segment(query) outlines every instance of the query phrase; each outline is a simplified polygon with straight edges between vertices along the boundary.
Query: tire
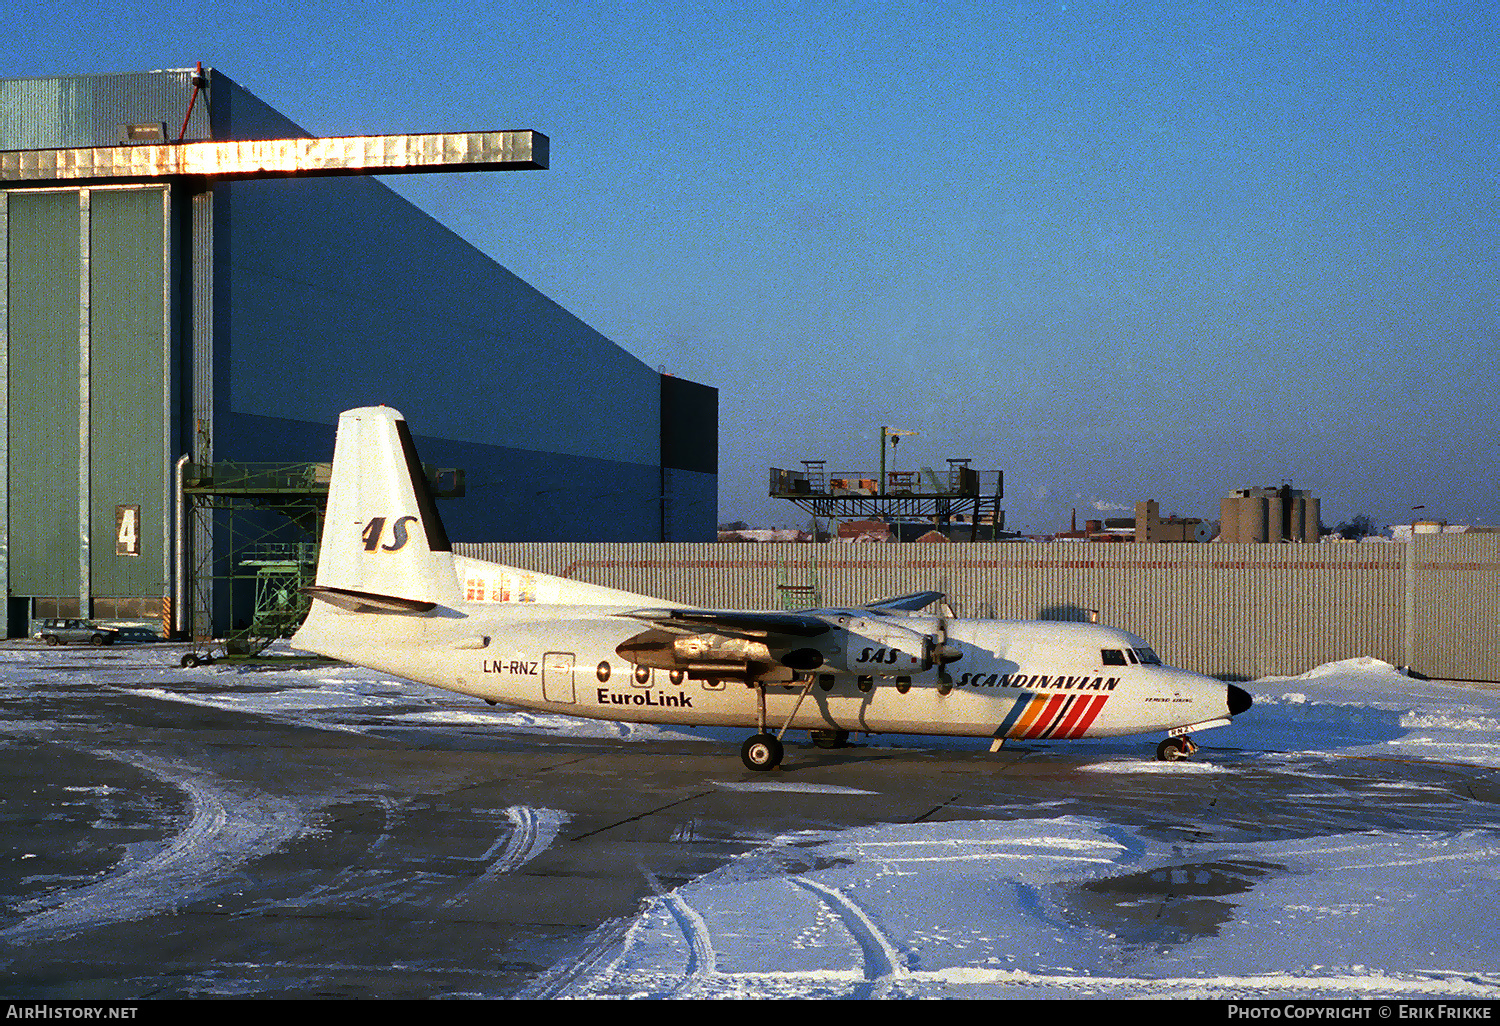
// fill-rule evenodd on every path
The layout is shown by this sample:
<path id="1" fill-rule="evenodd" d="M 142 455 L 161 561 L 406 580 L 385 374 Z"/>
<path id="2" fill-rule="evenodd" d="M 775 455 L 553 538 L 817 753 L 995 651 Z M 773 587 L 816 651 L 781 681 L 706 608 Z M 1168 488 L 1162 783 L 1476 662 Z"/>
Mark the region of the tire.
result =
<path id="1" fill-rule="evenodd" d="M 757 771 L 767 771 L 775 769 L 779 764 L 783 755 L 783 746 L 775 736 L 768 733 L 762 733 L 751 736 L 742 744 L 741 755 L 744 765 L 749 769 Z"/>
<path id="2" fill-rule="evenodd" d="M 848 744 L 848 731 L 840 730 L 813 730 L 809 732 L 810 739 L 815 746 L 821 749 L 832 749 L 844 747 Z"/>
<path id="3" fill-rule="evenodd" d="M 99 634 L 91 635 L 90 642 L 94 647 L 101 647 L 107 643 L 105 637 Z"/>
<path id="4" fill-rule="evenodd" d="M 195 653 L 188 653 L 181 656 L 180 664 L 182 668 L 193 668 L 199 665 L 199 660 Z"/>
<path id="5" fill-rule="evenodd" d="M 47 635 L 43 639 L 48 646 L 56 646 L 60 644 L 60 640 L 55 636 Z"/>
<path id="6" fill-rule="evenodd" d="M 1157 750 L 1157 760 L 1172 762 L 1185 760 L 1189 754 L 1189 748 L 1184 739 L 1174 737 L 1166 739 L 1159 744 Z"/>

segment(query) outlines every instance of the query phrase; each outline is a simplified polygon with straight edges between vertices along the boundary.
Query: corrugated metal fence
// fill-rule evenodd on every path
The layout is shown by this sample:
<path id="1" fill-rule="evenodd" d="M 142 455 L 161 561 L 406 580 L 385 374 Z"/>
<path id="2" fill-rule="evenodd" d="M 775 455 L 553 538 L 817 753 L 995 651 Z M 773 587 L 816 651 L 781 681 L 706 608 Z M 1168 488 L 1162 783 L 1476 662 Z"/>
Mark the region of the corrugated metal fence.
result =
<path id="1" fill-rule="evenodd" d="M 1100 621 L 1144 636 L 1173 665 L 1232 679 L 1298 674 L 1325 662 L 1367 655 L 1441 679 L 1500 680 L 1500 535 L 1419 537 L 1415 544 L 1229 545 L 984 543 L 915 545 L 500 543 L 455 546 L 463 555 L 658 597 L 665 602 L 724 608 L 793 608 L 812 604 L 853 605 L 925 588 L 947 591 L 961 615 L 1016 619 L 1082 619 L 1097 609 Z"/>

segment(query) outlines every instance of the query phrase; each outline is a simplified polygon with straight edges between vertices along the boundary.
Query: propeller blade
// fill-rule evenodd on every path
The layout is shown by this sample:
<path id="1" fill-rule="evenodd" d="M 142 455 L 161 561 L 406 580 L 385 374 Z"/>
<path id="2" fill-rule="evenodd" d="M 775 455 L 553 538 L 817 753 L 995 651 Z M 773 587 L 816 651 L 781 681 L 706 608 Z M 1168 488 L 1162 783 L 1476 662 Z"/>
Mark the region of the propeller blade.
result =
<path id="1" fill-rule="evenodd" d="M 938 670 L 939 692 L 946 695 L 953 688 L 953 680 L 947 669 L 948 664 L 962 658 L 963 651 L 949 642 L 948 621 L 955 616 L 955 612 L 947 597 L 947 582 L 944 580 L 938 607 L 937 632 L 929 638 L 929 657 Z"/>

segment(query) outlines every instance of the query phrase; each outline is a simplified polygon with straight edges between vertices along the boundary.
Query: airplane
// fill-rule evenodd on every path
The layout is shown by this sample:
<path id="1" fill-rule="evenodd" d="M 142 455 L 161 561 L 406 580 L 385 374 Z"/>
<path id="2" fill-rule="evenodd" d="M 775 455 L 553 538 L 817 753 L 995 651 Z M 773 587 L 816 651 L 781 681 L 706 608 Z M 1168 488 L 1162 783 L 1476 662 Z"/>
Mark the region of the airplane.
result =
<path id="1" fill-rule="evenodd" d="M 1226 724 L 1253 704 L 1246 691 L 1212 678 L 1163 665 L 1147 641 L 1123 630 L 1086 623 L 955 618 L 941 591 L 925 591 L 853 607 L 770 612 L 704 609 L 666 603 L 657 598 L 455 555 L 436 509 L 406 419 L 384 405 L 345 411 L 339 419 L 326 514 L 309 616 L 290 642 L 296 648 L 506 706 L 623 722 L 754 728 L 740 749 L 746 768 L 765 772 L 781 765 L 786 732 L 806 730 L 819 748 L 843 747 L 854 732 L 989 738 L 992 752 L 1011 739 L 1058 740 L 1166 732 L 1156 756 L 1174 762 L 1198 750 L 1189 733 Z"/>

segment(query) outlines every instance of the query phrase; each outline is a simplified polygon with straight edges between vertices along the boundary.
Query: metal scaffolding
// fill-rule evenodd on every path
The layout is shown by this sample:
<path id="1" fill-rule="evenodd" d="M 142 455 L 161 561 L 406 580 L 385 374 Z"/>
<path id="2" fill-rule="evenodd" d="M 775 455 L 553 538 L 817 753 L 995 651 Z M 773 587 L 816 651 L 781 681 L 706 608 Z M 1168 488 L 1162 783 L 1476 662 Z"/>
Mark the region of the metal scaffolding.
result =
<path id="1" fill-rule="evenodd" d="M 179 571 L 177 633 L 192 641 L 193 651 L 183 659 L 200 662 L 225 654 L 254 654 L 278 638 L 289 637 L 301 625 L 311 601 L 301 590 L 314 581 L 331 469 L 330 463 L 184 463 L 180 469 Z M 465 493 L 462 470 L 424 467 L 434 496 L 455 497 Z M 228 632 L 215 631 L 214 624 L 229 624 Z"/>
<path id="2" fill-rule="evenodd" d="M 945 526 L 957 521 L 969 524 L 970 540 L 978 540 L 980 524 L 989 526 L 989 533 L 1003 529 L 1003 472 L 972 470 L 969 459 L 949 459 L 946 474 L 924 467 L 917 471 L 827 471 L 825 461 L 805 460 L 801 472 L 771 467 L 769 496 L 789 500 L 812 516 L 835 520 L 879 519 L 884 521 L 923 520 Z"/>
<path id="3" fill-rule="evenodd" d="M 179 628 L 194 645 L 186 661 L 203 661 L 221 654 L 258 652 L 274 639 L 291 635 L 306 614 L 307 604 L 299 589 L 312 581 L 328 486 L 330 464 L 185 463 L 182 469 L 180 501 L 185 523 L 184 550 L 178 556 L 186 572 L 187 595 L 180 595 Z M 214 631 L 214 623 L 230 625 L 227 633 Z"/>

